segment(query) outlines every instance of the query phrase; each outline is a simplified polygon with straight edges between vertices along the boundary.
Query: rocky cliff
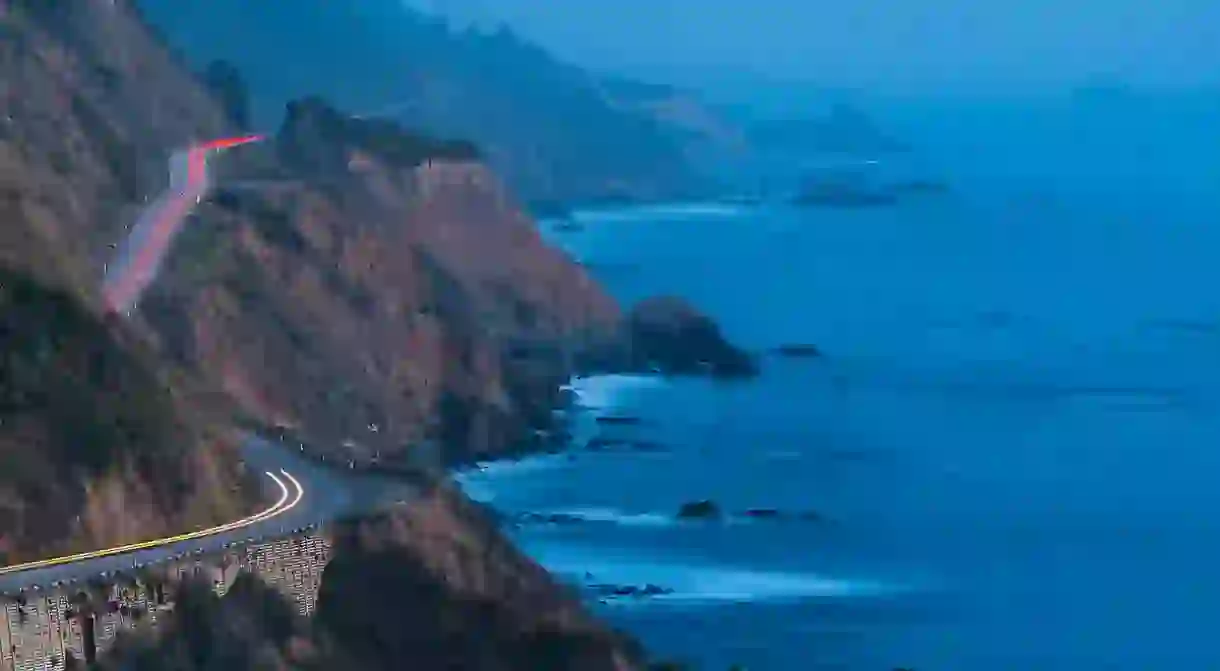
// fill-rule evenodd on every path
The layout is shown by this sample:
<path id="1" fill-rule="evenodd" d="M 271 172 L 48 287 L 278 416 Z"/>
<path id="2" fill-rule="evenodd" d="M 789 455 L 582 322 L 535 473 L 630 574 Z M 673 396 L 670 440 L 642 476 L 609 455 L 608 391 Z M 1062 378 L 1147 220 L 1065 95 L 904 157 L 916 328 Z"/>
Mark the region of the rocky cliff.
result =
<path id="1" fill-rule="evenodd" d="M 429 443 L 447 463 L 519 449 L 550 420 L 559 385 L 587 351 L 619 352 L 631 330 L 615 302 L 563 254 L 547 245 L 472 144 L 431 138 L 383 121 L 354 119 L 315 97 L 294 101 L 269 143 L 234 150 L 217 162 L 218 189 L 199 206 L 130 322 L 102 318 L 96 287 L 108 257 L 145 201 L 165 188 L 165 159 L 172 149 L 236 132 L 244 119 L 241 85 L 228 70 L 191 75 L 124 0 L 0 0 L 0 262 L 0 329 L 6 350 L 0 374 L 0 534 L 10 558 L 41 555 L 65 545 L 95 547 L 234 517 L 254 502 L 239 473 L 232 426 L 240 422 L 286 427 L 337 458 L 373 463 L 409 460 Z M 278 631 L 273 611 L 221 610 L 223 625 L 259 620 L 238 633 L 275 661 L 291 658 L 279 642 L 291 643 L 309 668 L 395 668 L 403 655 L 477 655 L 465 668 L 538 669 L 537 660 L 558 659 L 556 668 L 625 668 L 632 647 L 597 624 L 454 492 L 440 487 L 424 503 L 349 528 L 330 570 L 318 622 Z M 164 644 L 179 651 L 217 640 L 206 600 Z M 369 576 L 381 575 L 393 589 L 370 590 Z"/>
<path id="2" fill-rule="evenodd" d="M 198 211 L 198 224 L 177 246 L 163 279 L 144 301 L 140 317 L 168 353 L 228 391 L 260 423 L 292 427 L 342 457 L 395 459 L 427 441 L 444 442 L 450 459 L 487 453 L 522 440 L 549 412 L 548 390 L 568 373 L 560 358 L 512 358 L 510 344 L 519 342 L 578 347 L 612 331 L 618 319 L 617 305 L 577 266 L 545 244 L 496 178 L 475 158 L 469 145 L 431 141 L 384 122 L 351 119 L 316 98 L 293 103 L 272 147 L 235 158 L 229 174 L 240 185 L 243 170 L 265 177 L 271 165 L 277 180 L 261 180 L 257 188 L 224 188 Z"/>
<path id="3" fill-rule="evenodd" d="M 196 385 L 172 366 L 165 366 L 132 330 L 103 324 L 97 316 L 95 287 L 111 240 L 118 236 L 144 195 L 164 181 L 164 149 L 219 130 L 222 124 L 211 102 L 131 17 L 98 3 L 70 0 L 58 3 L 4 1 L 0 3 L 0 263 L 0 341 L 4 350 L 0 373 L 0 540 L 9 561 L 145 539 L 148 535 L 232 519 L 253 504 L 236 470 L 233 435 L 211 420 L 218 409 L 195 398 Z"/>
<path id="4" fill-rule="evenodd" d="M 255 490 L 237 472 L 234 437 L 205 420 L 206 415 L 167 389 L 172 372 L 161 367 L 145 346 L 97 321 L 72 294 L 44 286 L 29 276 L 0 266 L 0 489 L 0 565 L 81 550 L 113 546 L 239 518 L 256 502 Z"/>

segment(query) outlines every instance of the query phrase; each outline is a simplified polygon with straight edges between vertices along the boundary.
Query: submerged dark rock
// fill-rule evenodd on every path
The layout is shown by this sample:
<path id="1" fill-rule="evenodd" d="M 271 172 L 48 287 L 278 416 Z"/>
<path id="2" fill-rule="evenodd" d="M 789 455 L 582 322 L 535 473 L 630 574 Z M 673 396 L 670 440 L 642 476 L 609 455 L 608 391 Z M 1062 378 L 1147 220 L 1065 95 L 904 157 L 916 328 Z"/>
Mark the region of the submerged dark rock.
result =
<path id="1" fill-rule="evenodd" d="M 544 524 L 573 524 L 587 521 L 578 515 L 559 513 L 550 513 L 548 514 L 531 512 L 520 515 L 518 519 L 519 523 Z"/>
<path id="2" fill-rule="evenodd" d="M 742 512 L 741 516 L 746 518 L 760 520 L 771 520 L 775 521 L 790 520 L 812 522 L 824 521 L 824 519 L 819 513 L 812 511 L 804 511 L 796 513 L 786 513 L 777 509 L 771 508 L 751 508 Z"/>
<path id="3" fill-rule="evenodd" d="M 700 500 L 686 503 L 682 505 L 676 516 L 681 519 L 718 519 L 722 517 L 722 512 L 719 506 L 714 502 L 710 500 Z"/>
<path id="4" fill-rule="evenodd" d="M 645 597 L 672 594 L 674 590 L 649 583 L 643 586 L 606 584 L 597 584 L 589 585 L 589 590 L 601 597 Z"/>
<path id="5" fill-rule="evenodd" d="M 782 344 L 772 350 L 775 355 L 791 358 L 819 358 L 823 356 L 823 353 L 817 345 L 804 343 L 794 343 L 790 344 Z"/>
<path id="6" fill-rule="evenodd" d="M 638 425 L 642 423 L 641 418 L 635 416 L 625 415 L 609 415 L 605 416 L 599 416 L 594 419 L 598 424 L 609 425 Z"/>

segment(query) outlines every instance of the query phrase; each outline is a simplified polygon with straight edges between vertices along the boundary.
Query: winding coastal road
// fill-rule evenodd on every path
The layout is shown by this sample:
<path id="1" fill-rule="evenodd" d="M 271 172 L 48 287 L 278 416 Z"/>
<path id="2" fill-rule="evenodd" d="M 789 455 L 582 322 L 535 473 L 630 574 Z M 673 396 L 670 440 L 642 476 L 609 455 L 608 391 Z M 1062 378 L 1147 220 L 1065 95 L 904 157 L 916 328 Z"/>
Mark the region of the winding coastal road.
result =
<path id="1" fill-rule="evenodd" d="M 159 548 L 176 542 L 192 540 L 244 528 L 257 522 L 274 517 L 295 507 L 304 496 L 304 489 L 296 478 L 281 469 L 282 478 L 269 471 L 264 473 L 283 491 L 280 498 L 273 506 L 255 515 L 212 528 L 149 541 L 145 541 L 111 548 L 46 559 L 0 568 L 0 576 L 46 568 L 134 552 L 139 550 Z"/>
<path id="2" fill-rule="evenodd" d="M 253 515 L 214 527 L 191 530 L 171 536 L 88 552 L 44 559 L 0 568 L 0 593 L 9 593 L 38 586 L 43 587 L 110 574 L 189 555 L 217 551 L 233 545 L 279 537 L 304 530 L 352 512 L 363 507 L 354 487 L 342 475 L 295 454 L 284 446 L 250 435 L 242 449 L 247 469 L 261 471 L 268 491 L 276 500 L 272 505 Z"/>
<path id="3" fill-rule="evenodd" d="M 278 537 L 326 522 L 381 500 L 383 492 L 398 496 L 404 491 L 400 483 L 381 482 L 375 477 L 364 477 L 357 488 L 337 472 L 323 467 L 285 447 L 250 434 L 242 447 L 246 468 L 265 474 L 264 482 L 277 502 L 259 513 L 215 527 L 185 531 L 171 536 L 0 568 L 0 594 L 91 578 L 184 556 L 219 550 L 234 544 Z M 261 134 L 217 140 L 173 152 L 169 162 L 169 187 L 142 210 L 128 237 L 118 246 L 117 260 L 107 266 L 101 290 L 109 310 L 127 317 L 135 309 L 143 292 L 155 279 L 176 235 L 212 185 L 207 162 L 216 152 L 263 139 Z"/>

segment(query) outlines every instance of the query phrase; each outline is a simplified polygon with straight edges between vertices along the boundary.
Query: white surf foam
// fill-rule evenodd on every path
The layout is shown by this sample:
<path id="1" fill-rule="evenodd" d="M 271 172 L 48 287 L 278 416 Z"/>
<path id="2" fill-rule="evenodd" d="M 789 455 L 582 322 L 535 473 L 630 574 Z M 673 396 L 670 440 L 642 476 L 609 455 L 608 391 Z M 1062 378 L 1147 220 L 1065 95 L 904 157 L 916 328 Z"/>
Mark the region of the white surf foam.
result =
<path id="1" fill-rule="evenodd" d="M 690 572 L 685 584 L 673 585 L 674 593 L 659 596 L 661 600 L 684 602 L 735 602 L 795 600 L 811 598 L 837 598 L 876 595 L 887 590 L 879 583 L 863 580 L 834 578 L 811 573 L 786 572 L 720 568 L 706 568 Z"/>
<path id="2" fill-rule="evenodd" d="M 559 469 L 568 464 L 569 456 L 564 454 L 545 454 L 516 459 L 485 461 L 454 471 L 452 477 L 468 496 L 485 504 L 495 500 L 497 490 L 503 491 L 514 486 L 522 477 L 536 475 L 540 472 Z M 663 384 L 665 379 L 656 376 L 614 374 L 582 377 L 575 377 L 563 388 L 576 394 L 576 407 L 589 410 L 612 410 L 620 407 L 637 392 Z M 591 418 L 571 427 L 574 443 L 581 444 L 598 431 Z"/>
<path id="3" fill-rule="evenodd" d="M 753 569 L 719 565 L 704 565 L 673 561 L 635 561 L 607 562 L 591 557 L 574 554 L 562 547 L 555 547 L 549 551 L 544 548 L 530 548 L 530 552 L 549 569 L 574 582 L 640 586 L 653 584 L 673 591 L 643 599 L 627 599 L 620 602 L 707 605 L 753 602 L 779 602 L 812 599 L 868 597 L 893 593 L 896 589 L 879 581 L 829 576 L 811 572 Z"/>
<path id="4" fill-rule="evenodd" d="M 666 527 L 673 526 L 677 521 L 672 517 L 656 513 L 631 513 L 610 508 L 590 507 L 577 507 L 579 508 L 551 509 L 538 511 L 540 515 L 549 516 L 555 515 L 570 517 L 593 523 L 605 523 L 633 527 Z"/>
<path id="5" fill-rule="evenodd" d="M 597 208 L 579 209 L 572 212 L 572 219 L 582 222 L 633 221 L 661 218 L 706 218 L 711 217 L 728 218 L 742 216 L 750 211 L 744 206 L 711 202 L 694 203 L 677 203 L 646 205 L 601 209 Z"/>
<path id="6" fill-rule="evenodd" d="M 452 472 L 451 476 L 467 496 L 482 503 L 492 502 L 496 497 L 496 492 L 513 486 L 514 481 L 518 478 L 560 468 L 566 463 L 565 455 L 547 454 L 521 458 L 478 462 L 473 465 Z"/>
<path id="7" fill-rule="evenodd" d="M 620 374 L 574 377 L 565 388 L 577 394 L 577 404 L 581 407 L 591 409 L 613 409 L 628 401 L 633 394 L 641 390 L 658 387 L 666 381 L 660 376 Z"/>

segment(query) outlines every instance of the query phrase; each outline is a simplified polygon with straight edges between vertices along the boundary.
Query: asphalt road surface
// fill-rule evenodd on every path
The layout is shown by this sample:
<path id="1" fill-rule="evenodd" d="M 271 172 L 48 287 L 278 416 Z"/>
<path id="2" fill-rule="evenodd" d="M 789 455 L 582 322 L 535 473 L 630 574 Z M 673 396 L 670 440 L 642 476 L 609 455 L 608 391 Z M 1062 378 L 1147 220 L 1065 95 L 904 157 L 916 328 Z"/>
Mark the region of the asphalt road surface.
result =
<path id="1" fill-rule="evenodd" d="M 0 568 L 0 592 L 9 593 L 23 589 L 52 586 L 61 582 L 81 581 L 189 555 L 220 550 L 231 545 L 282 537 L 348 514 L 391 498 L 390 491 L 398 498 L 407 497 L 408 485 L 373 475 L 351 476 L 324 467 L 295 453 L 291 448 L 251 435 L 243 446 L 246 468 L 261 472 L 271 503 L 257 513 L 243 519 L 208 529 L 186 530 L 174 536 L 118 547 Z M 369 498 L 369 492 L 380 492 L 386 495 Z"/>

